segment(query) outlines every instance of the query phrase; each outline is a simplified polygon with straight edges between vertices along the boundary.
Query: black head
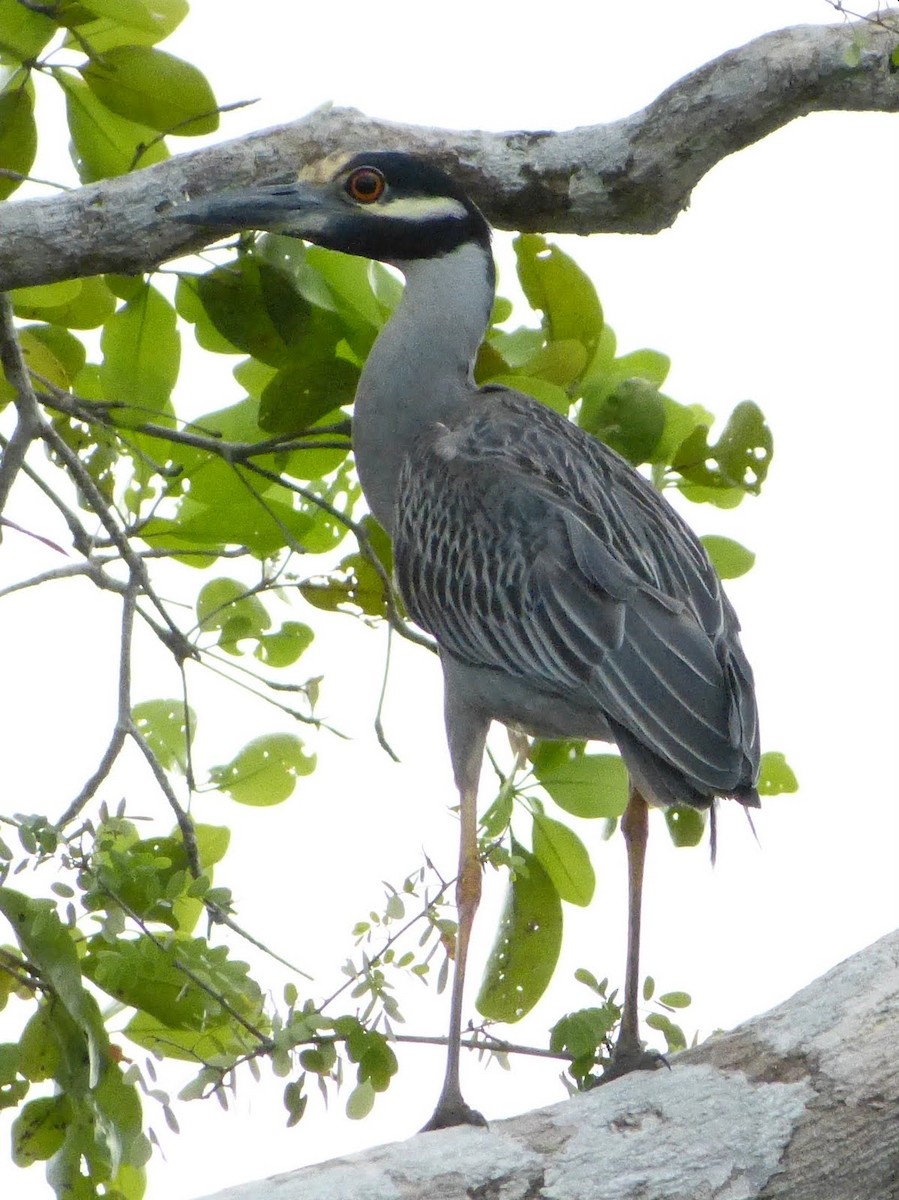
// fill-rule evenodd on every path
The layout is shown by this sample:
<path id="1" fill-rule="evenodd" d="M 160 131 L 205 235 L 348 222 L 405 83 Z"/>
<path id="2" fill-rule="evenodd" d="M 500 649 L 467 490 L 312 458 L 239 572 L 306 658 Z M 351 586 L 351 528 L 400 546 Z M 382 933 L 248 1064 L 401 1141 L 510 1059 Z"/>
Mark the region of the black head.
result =
<path id="1" fill-rule="evenodd" d="M 468 241 L 489 247 L 490 231 L 483 216 L 458 183 L 452 177 L 425 160 L 400 152 L 377 151 L 332 156 L 305 169 L 294 182 L 231 191 L 193 201 L 175 211 L 180 218 L 194 223 L 235 228 L 257 228 L 289 234 L 335 250 L 394 263 L 444 256 Z"/>

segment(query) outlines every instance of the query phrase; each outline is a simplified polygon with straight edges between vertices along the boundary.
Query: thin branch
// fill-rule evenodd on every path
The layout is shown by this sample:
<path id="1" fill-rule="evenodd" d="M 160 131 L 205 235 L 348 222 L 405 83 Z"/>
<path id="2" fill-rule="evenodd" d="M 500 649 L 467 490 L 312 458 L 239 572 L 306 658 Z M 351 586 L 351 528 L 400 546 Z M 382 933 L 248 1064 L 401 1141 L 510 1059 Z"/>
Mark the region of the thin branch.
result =
<path id="1" fill-rule="evenodd" d="M 56 829 L 61 830 L 79 815 L 87 803 L 91 800 L 119 757 L 126 738 L 132 728 L 131 705 L 131 658 L 134 620 L 139 583 L 133 576 L 124 589 L 120 643 L 116 722 L 110 741 L 96 769 L 56 824 Z"/>
<path id="2" fill-rule="evenodd" d="M 44 421 L 40 411 L 16 330 L 12 304 L 7 294 L 1 293 L 0 298 L 0 358 L 5 376 L 15 391 L 15 404 L 17 412 L 17 422 L 11 438 L 6 442 L 0 466 L 0 514 L 23 464 L 29 447 L 41 434 Z"/>
<path id="3" fill-rule="evenodd" d="M 82 493 L 102 525 L 135 579 L 139 580 L 142 593 L 148 598 L 161 615 L 165 628 L 156 627 L 158 634 L 176 658 L 193 657 L 196 653 L 172 618 L 152 587 L 144 562 L 129 543 L 127 536 L 110 514 L 109 506 L 87 469 L 78 456 L 52 426 L 42 422 L 41 435 L 46 443 L 63 462 L 67 469 L 73 482 Z"/>
<path id="4" fill-rule="evenodd" d="M 49 570 L 27 579 L 16 582 L 0 589 L 0 598 L 52 581 L 84 576 L 100 588 L 122 593 L 128 588 L 126 584 L 107 575 L 102 569 L 103 563 L 95 559 L 88 559 L 83 562 Z"/>
<path id="5" fill-rule="evenodd" d="M 480 1052 L 511 1054 L 548 1059 L 564 1062 L 573 1062 L 573 1056 L 565 1052 L 556 1052 L 546 1049 L 508 1042 L 488 1036 L 481 1031 L 468 1038 L 463 1037 L 460 1042 L 461 1047 Z M 423 1045 L 447 1046 L 448 1040 L 446 1036 L 433 1036 L 391 1033 L 391 1040 L 400 1043 Z"/>
<path id="6" fill-rule="evenodd" d="M 193 821 L 178 799 L 164 769 L 147 741 L 134 724 L 130 722 L 127 732 L 143 754 L 148 763 L 156 781 L 173 811 L 184 843 L 190 871 L 194 878 L 198 878 L 202 873 L 202 869 Z"/>

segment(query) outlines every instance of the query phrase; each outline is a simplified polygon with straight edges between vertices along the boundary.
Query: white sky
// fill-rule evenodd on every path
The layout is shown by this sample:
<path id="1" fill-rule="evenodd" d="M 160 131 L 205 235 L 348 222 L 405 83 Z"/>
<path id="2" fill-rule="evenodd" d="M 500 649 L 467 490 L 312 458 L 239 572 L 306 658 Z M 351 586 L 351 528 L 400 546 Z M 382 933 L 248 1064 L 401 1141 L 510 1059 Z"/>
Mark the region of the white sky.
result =
<path id="1" fill-rule="evenodd" d="M 744 397 L 759 402 L 775 434 L 775 458 L 763 496 L 732 513 L 689 507 L 696 531 L 733 535 L 758 553 L 755 570 L 730 586 L 757 678 L 765 748 L 784 750 L 801 780 L 800 794 L 771 799 L 756 820 L 759 848 L 736 806 L 722 806 L 717 869 L 710 869 L 707 850 L 674 851 L 657 814 L 651 825 L 642 964 L 665 989 L 688 989 L 695 1001 L 683 1016 L 688 1035 L 729 1027 L 786 997 L 838 961 L 895 926 L 899 909 L 895 759 L 897 719 L 897 507 L 892 476 L 897 436 L 895 336 L 899 307 L 895 290 L 897 161 L 895 117 L 830 113 L 806 118 L 721 164 L 703 181 L 674 229 L 653 238 L 596 237 L 563 242 L 592 275 L 622 351 L 648 345 L 672 355 L 668 394 L 726 415 Z M 225 118 L 221 138 L 291 119 L 330 99 L 382 117 L 460 128 L 561 128 L 617 118 L 646 103 L 681 74 L 765 30 L 834 16 L 823 0 L 645 1 L 639 6 L 560 0 L 539 21 L 522 6 L 472 4 L 296 5 L 257 0 L 252 13 L 233 0 L 196 0 L 186 25 L 164 47 L 206 69 L 221 103 L 258 96 L 261 103 Z M 379 752 L 372 732 L 384 639 L 335 617 L 298 668 L 305 674 L 326 673 L 321 710 L 354 740 L 318 739 L 319 770 L 279 809 L 248 811 L 214 796 L 199 799 L 194 815 L 234 826 L 233 849 L 218 879 L 235 887 L 242 924 L 318 976 L 324 993 L 352 948 L 350 926 L 382 903 L 381 879 L 399 883 L 425 850 L 450 874 L 455 861 L 454 798 L 444 743 L 437 666 L 405 645 L 397 645 L 384 723 L 401 765 Z M 7 686 L 3 698 L 5 809 L 60 811 L 88 773 L 111 731 L 118 610 L 84 584 L 5 601 Z M 341 1112 L 348 1087 L 326 1114 L 314 1093 L 301 1125 L 285 1131 L 280 1081 L 244 1079 L 231 1116 L 211 1104 L 177 1106 L 183 1134 L 175 1138 L 151 1111 L 167 1160 L 151 1163 L 149 1200 L 188 1200 L 239 1182 L 409 1135 L 428 1117 L 440 1085 L 442 1052 L 403 1051 L 400 1075 L 366 1121 L 350 1123 Z M 598 827 L 581 821 L 577 829 L 596 853 L 598 896 L 587 912 L 565 908 L 569 936 L 555 986 L 513 1038 L 545 1045 L 545 1030 L 561 1012 L 591 1003 L 570 972 L 579 965 L 622 980 L 625 924 L 624 851 L 620 838 L 600 846 Z M 466 1097 L 492 1119 L 563 1098 L 556 1067 L 521 1061 L 511 1075 L 465 1063 Z M 273 727 L 273 718 L 199 677 L 196 695 L 222 699 L 213 719 L 200 699 L 199 763 L 224 762 L 255 732 Z M 6 535 L 0 580 L 58 565 L 55 555 Z M 473 954 L 471 998 L 494 931 L 503 882 L 490 872 Z M 410 1032 L 441 1034 L 447 999 L 422 991 L 404 1004 Z M 157 650 L 138 669 L 135 699 L 178 694 L 175 677 Z M 0 1153 L 0 1193 L 28 1200 L 49 1195 L 40 1167 L 18 1172 Z M 157 805 L 144 773 L 121 774 L 103 793 L 112 804 L 126 791 L 138 810 Z M 200 411 L 219 406 L 222 373 L 204 365 L 189 376 Z M 31 492 L 15 492 L 7 514 L 34 527 Z M 279 997 L 282 975 L 264 962 L 257 967 Z"/>

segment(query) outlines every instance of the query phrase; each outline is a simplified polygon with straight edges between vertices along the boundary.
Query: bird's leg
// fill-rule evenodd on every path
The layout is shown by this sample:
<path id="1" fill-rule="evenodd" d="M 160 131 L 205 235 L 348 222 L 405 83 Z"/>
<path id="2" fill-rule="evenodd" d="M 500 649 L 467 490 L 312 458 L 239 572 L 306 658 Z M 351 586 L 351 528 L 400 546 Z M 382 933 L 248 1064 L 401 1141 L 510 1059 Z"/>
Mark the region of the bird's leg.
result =
<path id="1" fill-rule="evenodd" d="M 654 1069 L 662 1061 L 660 1055 L 644 1050 L 639 1034 L 638 1006 L 640 966 L 639 962 L 643 875 L 648 834 L 648 805 L 638 790 L 632 785 L 626 810 L 622 817 L 621 828 L 626 844 L 628 860 L 628 931 L 624 1002 L 619 1032 L 611 1064 L 603 1076 L 604 1081 L 638 1069 Z"/>
<path id="2" fill-rule="evenodd" d="M 481 866 L 478 853 L 477 834 L 477 787 L 463 787 L 460 793 L 460 809 L 461 827 L 459 867 L 456 890 L 458 922 L 451 1003 L 446 1072 L 443 1086 L 435 1111 L 422 1131 L 438 1129 L 461 1124 L 486 1125 L 483 1116 L 468 1106 L 462 1097 L 459 1077 L 461 1032 L 465 970 L 472 926 L 481 895 Z"/>

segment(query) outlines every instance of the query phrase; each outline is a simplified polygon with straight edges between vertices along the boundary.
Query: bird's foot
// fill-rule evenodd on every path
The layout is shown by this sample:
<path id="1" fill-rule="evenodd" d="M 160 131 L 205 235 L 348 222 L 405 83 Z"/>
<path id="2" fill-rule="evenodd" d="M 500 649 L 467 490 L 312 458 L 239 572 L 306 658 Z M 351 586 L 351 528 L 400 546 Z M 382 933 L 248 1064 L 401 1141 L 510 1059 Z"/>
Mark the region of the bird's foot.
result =
<path id="1" fill-rule="evenodd" d="M 670 1065 L 665 1056 L 656 1051 L 647 1049 L 638 1041 L 636 1044 L 616 1045 L 610 1064 L 605 1070 L 599 1082 L 604 1084 L 635 1071 L 654 1071 L 664 1066 L 670 1069 Z"/>
<path id="2" fill-rule="evenodd" d="M 443 1092 L 429 1121 L 422 1128 L 421 1133 L 461 1125 L 469 1125 L 483 1127 L 487 1127 L 487 1122 L 481 1113 L 473 1109 L 465 1102 L 460 1092 L 451 1093 Z"/>

